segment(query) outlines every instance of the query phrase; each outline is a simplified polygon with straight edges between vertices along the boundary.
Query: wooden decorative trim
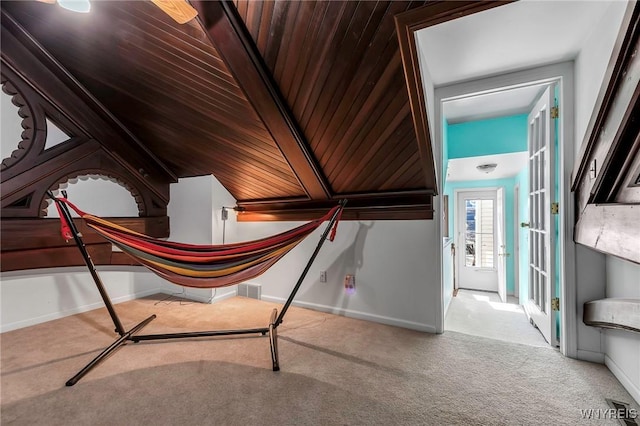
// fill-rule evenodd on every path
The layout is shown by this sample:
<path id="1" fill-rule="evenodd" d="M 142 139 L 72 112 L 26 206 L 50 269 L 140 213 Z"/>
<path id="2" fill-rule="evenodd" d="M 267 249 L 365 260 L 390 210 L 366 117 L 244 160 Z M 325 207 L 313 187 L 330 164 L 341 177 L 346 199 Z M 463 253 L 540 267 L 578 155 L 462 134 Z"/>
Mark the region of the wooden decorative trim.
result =
<path id="1" fill-rule="evenodd" d="M 2 253 L 2 272 L 43 268 L 74 266 L 80 266 L 84 264 L 84 260 L 77 247 L 71 246 L 66 247 L 42 248 Z M 95 264 L 99 265 L 110 264 L 110 260 L 112 249 L 110 244 L 102 243 L 96 244 L 86 245 L 88 252 Z"/>
<path id="2" fill-rule="evenodd" d="M 21 134 L 20 138 L 17 142 L 16 150 L 15 148 L 8 157 L 2 159 L 1 168 L 4 175 L 5 170 L 17 163 L 28 154 L 32 147 L 35 133 L 34 113 L 27 103 L 20 90 L 2 73 L 0 77 L 3 92 L 12 97 L 12 102 L 18 109 L 17 113 L 22 118 L 21 127 L 24 129 Z"/>
<path id="3" fill-rule="evenodd" d="M 349 200 L 342 216 L 342 220 L 404 220 L 433 219 L 433 197 L 425 191 L 417 191 L 412 194 L 395 194 L 357 197 L 343 197 Z M 239 211 L 237 215 L 237 221 L 266 221 L 313 220 L 325 214 L 327 210 L 336 205 L 341 198 L 337 195 L 333 200 L 319 201 L 308 201 L 292 200 L 267 203 L 262 202 L 248 203 L 238 203 Z"/>
<path id="4" fill-rule="evenodd" d="M 16 105 L 20 107 L 18 113 L 23 119 L 21 124 L 23 128 L 22 139 L 18 145 L 19 149 L 13 152 L 10 158 L 3 161 L 2 167 L 3 197 L 3 216 L 14 216 L 15 209 L 12 205 L 17 197 L 20 201 L 25 198 L 24 191 L 13 198 L 9 193 L 14 189 L 14 182 L 19 182 L 23 186 L 27 183 L 25 179 L 16 177 L 23 173 L 27 176 L 33 175 L 33 171 L 58 156 L 66 156 L 68 152 L 73 152 L 74 148 L 91 140 L 82 131 L 71 123 L 61 114 L 45 102 L 33 91 L 29 85 L 10 69 L 6 69 L 2 75 L 3 91 L 14 95 L 12 101 Z M 77 170 L 65 176 L 61 176 L 58 181 L 49 188 L 35 188 L 38 184 L 34 181 L 28 182 L 27 192 L 34 191 L 28 197 L 28 201 L 19 207 L 19 215 L 34 216 L 42 216 L 46 214 L 47 204 L 43 193 L 48 189 L 56 190 L 62 184 L 73 178 L 89 174 L 95 174 L 113 179 L 131 193 L 138 206 L 138 212 L 144 217 L 147 209 L 143 202 L 143 198 L 139 190 L 132 185 L 127 183 L 127 179 L 102 169 L 100 170 Z M 48 130 L 46 123 L 47 118 L 56 123 L 70 138 L 66 141 L 45 151 L 46 139 Z M 82 168 L 82 163 L 79 158 L 69 160 Z M 5 201 L 8 196 L 14 200 Z M 51 173 L 49 168 L 46 174 Z"/>
<path id="5" fill-rule="evenodd" d="M 273 137 L 280 150 L 305 191 L 311 199 L 329 199 L 330 189 L 308 146 L 308 144 L 294 119 L 245 26 L 232 3 L 225 1 L 192 1 L 193 5 L 198 11 L 198 16 L 213 45 L 218 51 L 246 96 Z"/>
<path id="6" fill-rule="evenodd" d="M 100 141 L 109 141 L 113 157 L 120 159 L 124 166 L 131 168 L 132 173 L 149 174 L 157 176 L 162 181 L 177 182 L 177 177 L 120 122 L 101 104 L 28 33 L 3 8 L 1 12 L 2 32 L 2 65 L 20 75 L 44 98 L 55 100 L 55 104 L 75 123 L 87 133 Z M 136 166 L 124 160 L 126 158 L 130 160 L 135 159 Z"/>
<path id="7" fill-rule="evenodd" d="M 56 218 L 43 218 L 39 219 L 5 219 L 0 222 L 2 237 L 2 252 L 49 247 L 65 246 L 74 242 L 66 243 L 60 234 L 60 220 Z M 169 219 L 165 216 L 158 217 L 114 217 L 105 219 L 134 231 L 158 238 L 164 238 L 169 236 Z M 105 243 L 104 238 L 87 226 L 81 218 L 75 218 L 74 222 L 81 233 L 86 244 Z"/>
<path id="8" fill-rule="evenodd" d="M 2 170 L 2 217 L 41 217 L 46 206 L 45 192 L 74 177 L 90 174 L 112 177 L 130 192 L 136 201 L 140 216 L 155 216 L 166 215 L 166 208 L 169 198 L 169 183 L 174 177 L 161 173 L 150 174 L 158 165 L 145 169 L 153 159 L 145 158 L 143 154 L 137 151 L 134 144 L 118 135 L 117 124 L 95 110 L 91 100 L 78 96 L 74 88 L 79 83 L 72 79 L 42 48 L 2 10 L 3 49 L 2 54 L 2 82 L 6 90 L 15 94 L 13 101 L 21 106 L 20 114 L 25 117 L 22 124 L 25 129 L 22 135 L 21 147 L 26 148 L 26 152 Z M 47 129 L 46 124 L 47 116 L 71 137 L 67 141 L 45 150 Z M 98 139 L 94 139 L 95 135 L 127 147 L 119 153 L 127 154 L 127 161 Z M 83 92 L 84 88 L 80 87 L 76 90 Z"/>
<path id="9" fill-rule="evenodd" d="M 431 205 L 422 205 L 423 206 L 389 208 L 379 209 L 370 207 L 364 208 L 346 208 L 340 220 L 429 220 L 433 219 L 433 209 Z M 263 211 L 239 212 L 237 215 L 237 222 L 291 221 L 310 221 L 320 217 L 327 212 L 327 209 L 298 209 L 289 211 Z"/>
<path id="10" fill-rule="evenodd" d="M 473 1 L 433 1 L 423 6 L 402 13 L 395 16 L 395 22 L 410 103 L 414 127 L 427 187 L 436 189 L 433 195 L 437 194 L 437 184 L 432 143 L 430 133 L 424 88 L 420 71 L 418 54 L 415 36 L 416 31 L 438 24 L 509 3 L 511 1 L 485 1 L 481 2 Z"/>
<path id="11" fill-rule="evenodd" d="M 96 141 L 90 140 L 82 144 L 74 146 L 45 162 L 35 163 L 23 173 L 2 182 L 2 217 L 42 217 L 47 206 L 46 191 L 58 189 L 59 185 L 73 178 L 89 175 L 97 175 L 106 176 L 114 180 L 130 192 L 137 204 L 140 216 L 158 216 L 166 214 L 166 203 L 160 198 L 156 198 L 154 193 L 150 192 L 143 181 L 116 162 Z M 22 199 L 32 193 L 30 204 L 19 207 L 10 207 L 17 201 Z"/>
<path id="12" fill-rule="evenodd" d="M 2 237 L 2 261 L 0 265 L 2 271 L 9 271 L 40 268 L 84 265 L 83 259 L 78 249 L 72 241 L 66 243 L 60 233 L 60 220 L 53 219 L 4 219 L 0 222 Z M 133 265 L 138 263 L 122 253 L 112 251 L 112 245 L 90 228 L 80 219 L 74 219 L 75 223 L 81 233 L 94 263 L 101 265 Z M 169 237 L 169 219 L 165 216 L 159 217 L 133 218 L 108 218 L 108 220 L 125 227 L 158 238 Z"/>
<path id="13" fill-rule="evenodd" d="M 1 181 L 5 182 L 29 170 L 37 165 L 42 164 L 67 151 L 91 139 L 86 133 L 72 122 L 54 106 L 44 99 L 18 74 L 9 68 L 3 66 L 2 79 L 6 86 L 18 91 L 21 95 L 13 98 L 13 104 L 22 105 L 19 111 L 19 116 L 24 117 L 21 124 L 24 130 L 21 135 L 22 139 L 19 143 L 19 148 L 24 148 L 25 153 L 17 157 L 15 150 L 11 156 L 19 158 L 3 161 Z M 48 130 L 47 124 L 47 118 L 68 135 L 70 139 L 45 150 Z"/>

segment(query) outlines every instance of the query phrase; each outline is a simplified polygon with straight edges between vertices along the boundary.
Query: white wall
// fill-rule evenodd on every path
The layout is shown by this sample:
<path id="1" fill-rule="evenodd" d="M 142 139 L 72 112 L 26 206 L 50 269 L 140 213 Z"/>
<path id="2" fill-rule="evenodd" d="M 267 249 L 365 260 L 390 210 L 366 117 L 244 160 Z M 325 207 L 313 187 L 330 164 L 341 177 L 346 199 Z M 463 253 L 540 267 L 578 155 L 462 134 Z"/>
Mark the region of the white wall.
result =
<path id="1" fill-rule="evenodd" d="M 66 190 L 68 199 L 72 202 L 80 209 L 88 213 L 103 217 L 138 217 L 138 206 L 128 190 L 116 183 L 104 178 L 83 176 L 76 179 L 74 179 L 60 186 L 60 190 Z M 55 218 L 60 217 L 54 203 L 50 202 L 47 211 L 47 218 Z M 74 211 L 70 209 L 71 214 L 74 218 L 79 216 Z M 55 195 L 62 196 L 61 191 L 54 191 Z M 99 197 L 95 196 L 99 193 Z"/>
<path id="2" fill-rule="evenodd" d="M 613 330 L 603 330 L 605 357 L 605 363 L 636 401 L 640 404 L 640 334 L 627 331 Z M 606 297 L 613 298 L 631 298 L 640 299 L 640 265 L 636 264 L 611 256 L 606 256 L 606 276 L 607 280 Z"/>
<path id="3" fill-rule="evenodd" d="M 170 202 L 168 206 L 168 215 L 170 219 L 170 240 L 185 243 L 210 245 L 222 243 L 223 235 L 223 224 L 221 218 L 221 210 L 223 206 L 231 207 L 235 206 L 235 200 L 214 176 L 208 175 L 199 177 L 181 178 L 178 183 L 170 185 Z M 203 302 L 208 302 L 234 296 L 237 291 L 236 285 L 219 289 L 201 289 L 182 287 L 163 280 L 160 285 L 163 291 Z M 228 219 L 224 225 L 225 237 L 226 242 L 232 242 L 235 237 L 235 213 L 231 211 Z"/>
<path id="4" fill-rule="evenodd" d="M 4 332 L 103 307 L 104 305 L 92 278 L 86 268 L 80 267 L 71 268 L 54 268 L 26 271 L 4 272 L 0 279 L 0 331 Z M 140 267 L 120 267 L 106 266 L 97 268 L 101 280 L 114 303 L 118 303 L 150 295 L 159 292 L 159 278 Z"/>
<path id="5" fill-rule="evenodd" d="M 303 283 L 294 304 L 353 317 L 425 331 L 435 332 L 436 306 L 440 304 L 440 269 L 438 236 L 436 230 L 439 223 L 435 221 L 344 221 L 339 224 L 335 242 L 326 242 Z M 263 299 L 279 302 L 285 301 L 318 243 L 324 226 L 323 225 L 264 274 L 252 281 L 262 285 Z M 299 225 L 298 222 L 252 223 L 238 222 L 238 237 L 242 240 L 250 240 L 275 234 Z M 344 289 L 344 278 L 346 274 L 356 274 L 356 293 L 348 296 Z M 320 283 L 320 273 L 327 270 L 327 283 Z"/>
<path id="6" fill-rule="evenodd" d="M 0 275 L 0 330 L 3 332 L 55 319 L 104 306 L 90 274 L 84 266 L 72 268 L 53 268 L 36 270 L 5 272 Z M 128 191 L 116 183 L 104 180 L 86 179 L 67 185 L 69 199 L 81 209 L 100 216 L 137 216 L 138 210 L 133 198 Z M 149 295 L 159 291 L 161 280 L 142 267 L 112 267 L 97 267 L 101 279 L 107 291 L 116 303 Z M 49 206 L 48 217 L 58 217 L 58 213 L 54 206 Z"/>

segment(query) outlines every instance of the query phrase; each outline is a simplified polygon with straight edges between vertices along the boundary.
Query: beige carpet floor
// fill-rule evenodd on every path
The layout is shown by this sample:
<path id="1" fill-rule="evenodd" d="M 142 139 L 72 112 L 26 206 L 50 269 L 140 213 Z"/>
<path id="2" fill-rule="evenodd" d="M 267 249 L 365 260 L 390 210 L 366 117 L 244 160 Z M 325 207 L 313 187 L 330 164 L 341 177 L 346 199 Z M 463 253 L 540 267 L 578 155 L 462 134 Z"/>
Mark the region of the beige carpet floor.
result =
<path id="1" fill-rule="evenodd" d="M 445 331 L 453 331 L 466 334 L 511 342 L 543 347 L 550 347 L 538 329 L 530 324 L 522 307 L 517 304 L 517 299 L 508 296 L 508 303 L 501 302 L 498 293 L 460 289 L 456 297 L 452 298 L 445 320 Z"/>
<path id="2" fill-rule="evenodd" d="M 582 420 L 581 410 L 608 408 L 605 397 L 629 403 L 631 398 L 605 366 L 563 358 L 557 351 L 451 332 L 433 335 L 293 307 L 280 328 L 280 372 L 271 372 L 268 338 L 260 337 L 211 338 L 133 343 L 127 344 L 73 387 L 66 387 L 63 383 L 114 340 L 113 328 L 105 308 L 1 334 L 1 425 L 536 425 L 619 424 L 611 420 Z M 116 308 L 127 328 L 154 312 L 159 316 L 144 330 L 148 333 L 266 326 L 271 310 L 279 305 L 238 297 L 210 305 L 200 304 L 158 303 L 160 296 L 118 304 Z"/>

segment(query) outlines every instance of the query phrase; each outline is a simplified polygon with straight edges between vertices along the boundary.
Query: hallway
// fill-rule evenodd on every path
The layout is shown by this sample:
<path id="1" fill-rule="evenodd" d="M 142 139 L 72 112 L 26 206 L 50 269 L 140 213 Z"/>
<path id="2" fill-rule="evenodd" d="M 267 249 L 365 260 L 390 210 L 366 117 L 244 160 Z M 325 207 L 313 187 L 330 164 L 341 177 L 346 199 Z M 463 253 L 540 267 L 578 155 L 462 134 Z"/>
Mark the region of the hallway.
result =
<path id="1" fill-rule="evenodd" d="M 501 303 L 497 293 L 460 289 L 455 297 L 453 297 L 445 319 L 445 332 L 452 331 L 466 334 L 533 346 L 544 347 L 549 347 L 539 331 L 529 323 L 522 307 L 518 303 L 516 298 L 509 296 L 508 303 Z"/>

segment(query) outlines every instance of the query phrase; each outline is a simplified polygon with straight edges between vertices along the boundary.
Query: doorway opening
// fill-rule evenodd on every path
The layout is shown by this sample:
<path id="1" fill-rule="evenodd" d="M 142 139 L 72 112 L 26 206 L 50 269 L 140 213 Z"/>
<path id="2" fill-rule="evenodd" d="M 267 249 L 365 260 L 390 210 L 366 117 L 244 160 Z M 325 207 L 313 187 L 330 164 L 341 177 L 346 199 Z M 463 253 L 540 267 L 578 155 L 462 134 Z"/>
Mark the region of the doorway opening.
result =
<path id="1" fill-rule="evenodd" d="M 511 241 L 507 246 L 505 212 L 513 207 L 505 204 L 505 187 L 455 190 L 454 225 L 454 239 L 459 255 L 454 257 L 457 282 L 456 294 L 452 298 L 445 317 L 445 331 L 451 331 L 534 346 L 548 346 L 545 340 L 536 328 L 532 327 L 517 296 L 515 275 L 512 267 L 507 275 L 507 264 L 511 254 L 508 250 L 517 251 Z M 510 216 L 508 221 L 513 222 L 515 218 Z M 514 261 L 510 265 L 514 265 L 520 262 Z"/>
<path id="2" fill-rule="evenodd" d="M 563 97 L 563 76 L 536 78 L 534 72 L 522 72 L 525 79 L 515 84 L 501 84 L 498 77 L 436 89 L 436 115 L 441 146 L 444 195 L 448 195 L 453 227 L 443 232 L 455 247 L 453 260 L 447 258 L 448 252 L 443 250 L 443 271 L 450 260 L 455 267 L 454 282 L 450 289 L 458 295 L 448 295 L 449 288 L 443 275 L 443 330 L 461 331 L 456 316 L 461 306 L 484 302 L 487 315 L 482 316 L 489 330 L 494 321 L 489 319 L 490 314 L 519 313 L 521 324 L 544 336 L 550 347 L 560 344 L 560 317 L 552 309 L 552 302 L 562 291 L 561 260 L 553 254 L 562 242 L 557 237 L 563 224 L 559 218 L 551 216 L 551 206 L 559 201 L 562 175 L 556 168 L 561 162 L 562 149 L 555 150 L 561 142 L 562 123 L 554 114 Z M 474 119 L 449 119 L 459 105 L 482 102 L 490 98 L 494 105 L 497 98 L 508 99 L 511 106 L 515 97 L 526 106 Z M 466 313 L 467 322 L 474 327 L 483 327 L 482 322 L 468 313 L 483 310 L 479 305 Z M 463 150 L 458 146 L 460 134 L 467 135 L 468 145 Z M 487 163 L 497 164 L 491 173 L 484 172 L 480 166 Z M 505 303 L 502 312 L 487 303 Z M 481 170 L 475 174 L 469 172 L 476 168 Z M 513 83 L 513 78 L 507 76 L 506 81 Z M 493 87 L 486 89 L 488 80 Z M 491 221 L 486 221 L 491 211 Z M 479 224 L 484 218 L 486 225 Z"/>

